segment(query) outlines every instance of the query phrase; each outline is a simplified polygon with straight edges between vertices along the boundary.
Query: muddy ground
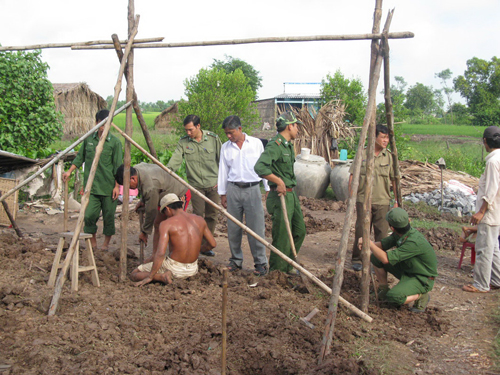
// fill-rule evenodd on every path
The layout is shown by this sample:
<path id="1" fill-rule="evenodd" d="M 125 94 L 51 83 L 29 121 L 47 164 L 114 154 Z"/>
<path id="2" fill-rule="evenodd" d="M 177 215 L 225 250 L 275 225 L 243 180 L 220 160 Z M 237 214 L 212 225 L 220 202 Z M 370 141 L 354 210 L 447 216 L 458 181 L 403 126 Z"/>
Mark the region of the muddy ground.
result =
<path id="1" fill-rule="evenodd" d="M 65 284 L 57 315 L 49 318 L 46 313 L 53 293 L 47 282 L 63 221 L 63 214 L 49 216 L 41 209 L 25 207 L 16 220 L 27 237 L 18 240 L 12 229 L 0 227 L 0 373 L 13 374 L 219 374 L 221 370 L 221 270 L 229 258 L 225 219 L 221 218 L 217 231 L 216 258 L 200 258 L 201 270 L 198 276 L 169 285 L 150 284 L 138 290 L 130 281 L 118 283 L 118 263 L 115 255 L 120 239 L 119 220 L 110 251 L 95 250 L 101 288 L 93 287 L 89 272 L 80 274 L 79 292 L 70 293 L 70 281 Z M 471 280 L 470 255 L 466 256 L 462 270 L 457 269 L 459 250 L 456 233 L 443 228 L 425 234 L 436 249 L 439 261 L 439 272 L 427 311 L 422 314 L 411 313 L 407 307 L 396 309 L 370 304 L 369 313 L 374 319 L 372 323 L 367 323 L 354 316 L 344 307 L 339 308 L 331 353 L 322 365 L 317 364 L 318 350 L 322 337 L 328 304 L 328 297 L 318 289 L 311 294 L 305 292 L 299 278 L 287 277 L 277 271 L 259 280 L 250 274 L 253 267 L 247 243 L 244 239 L 245 262 L 243 271 L 230 275 L 229 284 L 227 351 L 228 374 L 497 374 L 492 358 L 494 337 L 499 329 L 493 315 L 498 312 L 499 292 L 477 295 L 461 292 L 460 287 Z M 308 233 L 299 257 L 304 266 L 331 286 L 335 259 L 345 215 L 345 203 L 301 198 Z M 346 269 L 342 297 L 358 305 L 360 274 Z M 137 216 L 132 214 L 128 242 L 132 255 L 128 260 L 129 271 L 138 265 Z M 316 327 L 312 330 L 300 322 L 315 306 L 321 311 L 311 320 Z M 410 210 L 411 216 L 438 221 L 455 219 L 424 214 L 417 210 Z M 72 229 L 76 222 L 74 218 L 69 222 Z"/>

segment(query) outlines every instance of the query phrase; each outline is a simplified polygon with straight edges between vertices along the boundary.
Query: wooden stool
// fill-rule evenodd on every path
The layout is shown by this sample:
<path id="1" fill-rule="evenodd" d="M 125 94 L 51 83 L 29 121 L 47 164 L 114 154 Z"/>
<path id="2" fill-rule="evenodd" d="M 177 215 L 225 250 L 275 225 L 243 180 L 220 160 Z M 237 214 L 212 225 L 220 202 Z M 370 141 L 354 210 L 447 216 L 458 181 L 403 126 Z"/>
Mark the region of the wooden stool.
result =
<path id="1" fill-rule="evenodd" d="M 464 242 L 462 248 L 462 250 L 458 266 L 457 268 L 460 269 L 462 264 L 463 259 L 466 249 L 469 248 L 471 249 L 471 265 L 474 265 L 475 263 L 476 254 L 475 251 L 475 244 L 473 243 L 468 242 Z"/>
<path id="2" fill-rule="evenodd" d="M 92 281 L 94 286 L 100 287 L 100 284 L 90 239 L 92 238 L 92 234 L 80 233 L 79 240 L 85 240 L 86 246 L 85 251 L 87 255 L 89 266 L 79 266 L 79 241 L 77 241 L 75 251 L 71 260 L 70 270 L 71 282 L 71 287 L 72 291 L 78 291 L 78 276 L 79 272 L 92 271 Z M 74 235 L 74 232 L 64 232 L 66 233 L 61 233 L 59 243 L 56 252 L 50 275 L 48 283 L 48 286 L 54 287 L 58 269 L 62 267 L 63 263 L 60 262 L 65 239 L 72 239 Z"/>

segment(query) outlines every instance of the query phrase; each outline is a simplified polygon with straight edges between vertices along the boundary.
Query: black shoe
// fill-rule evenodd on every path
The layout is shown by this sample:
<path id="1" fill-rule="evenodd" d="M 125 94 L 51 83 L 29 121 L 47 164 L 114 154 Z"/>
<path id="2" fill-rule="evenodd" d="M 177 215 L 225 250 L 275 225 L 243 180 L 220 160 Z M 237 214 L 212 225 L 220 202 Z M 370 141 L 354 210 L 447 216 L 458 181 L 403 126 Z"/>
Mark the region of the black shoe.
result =
<path id="1" fill-rule="evenodd" d="M 230 272 L 235 272 L 241 270 L 242 267 L 238 266 L 237 264 L 232 261 L 231 261 L 227 267 L 226 267 L 229 271 Z"/>
<path id="2" fill-rule="evenodd" d="M 215 255 L 214 251 L 210 250 L 205 252 L 200 252 L 200 254 L 208 257 L 214 257 Z"/>
<path id="3" fill-rule="evenodd" d="M 355 271 L 362 271 L 363 267 L 361 263 L 352 263 L 352 269 Z"/>
<path id="4" fill-rule="evenodd" d="M 266 264 L 257 264 L 256 266 L 255 264 L 255 269 L 252 273 L 256 276 L 264 276 L 268 274 L 268 268 Z"/>

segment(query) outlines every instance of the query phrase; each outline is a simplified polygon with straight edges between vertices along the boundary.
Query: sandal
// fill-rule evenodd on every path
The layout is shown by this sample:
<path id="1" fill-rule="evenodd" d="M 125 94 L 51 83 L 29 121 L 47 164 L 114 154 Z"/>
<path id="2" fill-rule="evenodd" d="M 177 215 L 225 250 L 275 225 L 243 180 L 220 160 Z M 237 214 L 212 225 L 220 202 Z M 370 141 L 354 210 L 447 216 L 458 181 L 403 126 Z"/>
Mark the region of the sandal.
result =
<path id="1" fill-rule="evenodd" d="M 268 268 L 266 264 L 257 264 L 259 265 L 255 265 L 255 269 L 253 272 L 254 275 L 260 277 L 260 276 L 264 276 L 268 274 Z"/>
<path id="2" fill-rule="evenodd" d="M 482 291 L 478 289 L 474 286 L 471 284 L 466 284 L 468 285 L 464 285 L 462 288 L 463 291 L 474 293 L 487 293 L 487 291 Z"/>
<path id="3" fill-rule="evenodd" d="M 234 262 L 230 262 L 230 264 L 226 267 L 229 271 L 229 272 L 233 273 L 231 272 L 235 272 L 242 269 L 240 268 L 242 267 L 238 267 Z"/>

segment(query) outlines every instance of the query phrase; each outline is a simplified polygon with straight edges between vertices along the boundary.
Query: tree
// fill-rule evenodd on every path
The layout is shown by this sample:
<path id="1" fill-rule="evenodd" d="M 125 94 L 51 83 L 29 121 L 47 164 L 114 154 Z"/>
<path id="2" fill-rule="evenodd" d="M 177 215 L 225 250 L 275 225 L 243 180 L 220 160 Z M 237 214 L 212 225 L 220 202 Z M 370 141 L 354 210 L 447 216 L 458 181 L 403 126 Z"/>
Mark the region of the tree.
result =
<path id="1" fill-rule="evenodd" d="M 242 60 L 231 56 L 225 55 L 225 61 L 221 60 L 214 59 L 214 61 L 209 68 L 215 68 L 221 70 L 221 69 L 226 71 L 226 73 L 231 73 L 239 69 L 241 70 L 244 75 L 248 80 L 248 85 L 251 87 L 255 94 L 255 98 L 254 100 L 258 97 L 257 94 L 258 89 L 262 87 L 261 83 L 262 79 L 259 75 L 259 71 L 258 73 L 253 66 Z"/>
<path id="2" fill-rule="evenodd" d="M 412 116 L 418 117 L 422 117 L 434 114 L 439 107 L 438 100 L 439 102 L 439 96 L 437 92 L 430 86 L 426 86 L 421 83 L 416 83 L 415 85 L 409 88 L 406 94 L 406 99 L 405 106 L 409 109 Z"/>
<path id="3" fill-rule="evenodd" d="M 393 109 L 394 122 L 404 122 L 408 115 L 408 109 L 404 105 L 406 98 L 405 91 L 407 84 L 403 77 L 399 76 L 394 76 L 396 84 L 391 84 L 391 97 Z M 377 104 L 377 123 L 386 123 L 385 102 Z M 385 94 L 383 89 L 380 94 Z"/>
<path id="4" fill-rule="evenodd" d="M 225 140 L 225 135 L 221 127 L 223 121 L 227 116 L 234 115 L 239 116 L 243 125 L 243 129 L 248 132 L 252 126 L 259 121 L 259 115 L 254 104 L 251 103 L 254 99 L 254 92 L 248 84 L 248 80 L 240 69 L 230 73 L 216 68 L 209 69 L 201 69 L 195 77 L 185 80 L 185 94 L 188 100 L 183 100 L 179 102 L 179 113 L 181 122 L 176 124 L 180 134 L 184 134 L 184 129 L 182 121 L 188 114 L 195 114 L 199 116 L 201 120 L 202 129 L 206 129 L 216 133 Z"/>
<path id="5" fill-rule="evenodd" d="M 435 78 L 436 77 L 441 79 L 441 83 L 443 87 L 442 90 L 446 96 L 447 97 L 448 105 L 448 110 L 450 111 L 451 115 L 451 121 L 453 126 L 453 109 L 452 94 L 454 91 L 453 89 L 449 87 L 447 81 L 451 79 L 453 74 L 450 69 L 447 69 L 435 74 Z"/>
<path id="6" fill-rule="evenodd" d="M 490 62 L 475 57 L 467 61 L 467 68 L 463 76 L 461 75 L 454 79 L 454 87 L 466 100 L 471 113 L 479 125 L 487 126 L 496 125 L 500 122 L 500 59 L 493 57 Z"/>
<path id="7" fill-rule="evenodd" d="M 340 70 L 337 70 L 333 76 L 328 74 L 326 78 L 322 80 L 320 93 L 322 102 L 326 103 L 332 100 L 339 99 L 343 101 L 346 107 L 346 119 L 358 125 L 362 125 L 365 113 L 365 110 L 367 102 L 367 97 L 364 91 L 363 84 L 359 78 L 354 79 L 349 79 L 344 77 Z"/>
<path id="8" fill-rule="evenodd" d="M 56 111 L 52 85 L 47 77 L 48 64 L 41 61 L 41 51 L 28 52 L 20 51 L 18 52 L 0 52 L 0 149 L 31 157 L 36 157 L 36 153 L 48 147 L 54 140 L 59 139 L 62 133 L 62 114 Z"/>

